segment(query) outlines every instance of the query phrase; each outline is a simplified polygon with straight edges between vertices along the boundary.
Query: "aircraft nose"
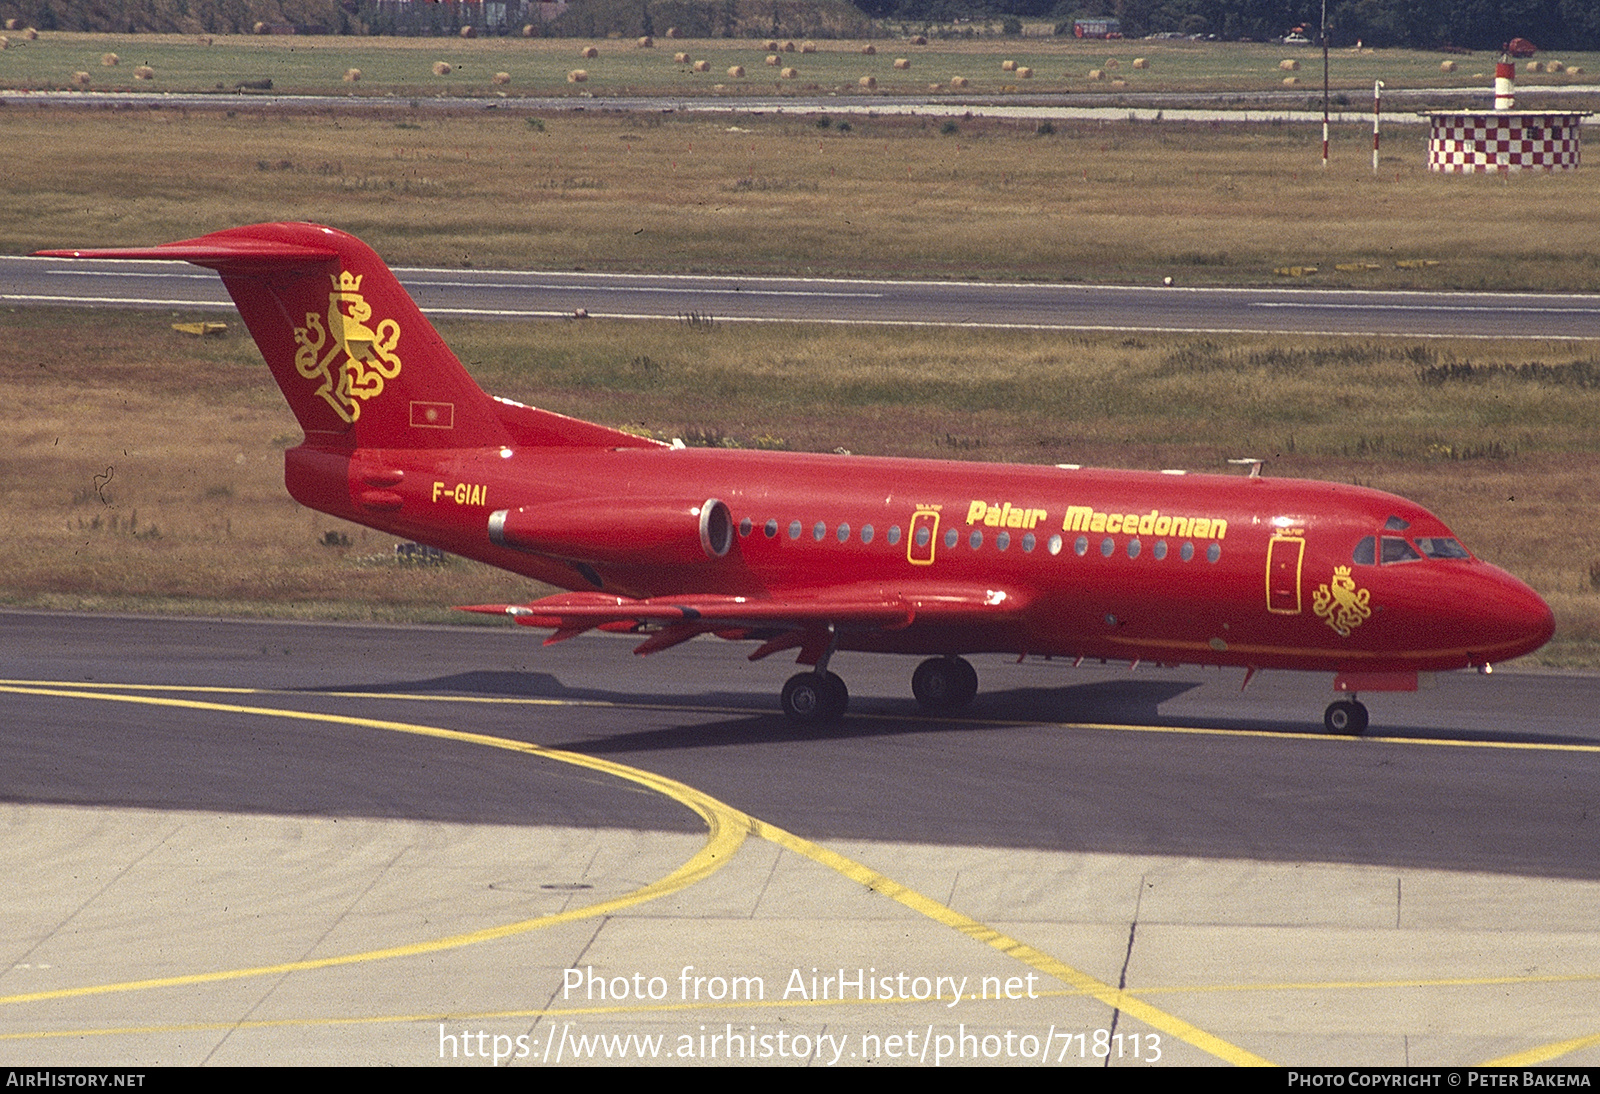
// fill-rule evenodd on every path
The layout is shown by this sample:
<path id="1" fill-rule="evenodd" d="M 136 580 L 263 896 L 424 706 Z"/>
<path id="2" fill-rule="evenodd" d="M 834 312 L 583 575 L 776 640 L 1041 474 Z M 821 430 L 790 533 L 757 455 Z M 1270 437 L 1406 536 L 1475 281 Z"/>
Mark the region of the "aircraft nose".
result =
<path id="1" fill-rule="evenodd" d="M 1531 653 L 1546 644 L 1553 635 L 1555 624 L 1552 610 L 1539 594 L 1512 575 L 1489 566 L 1491 579 L 1475 603 L 1464 604 L 1473 617 L 1473 630 L 1479 637 L 1470 654 L 1474 664 L 1494 663 Z"/>

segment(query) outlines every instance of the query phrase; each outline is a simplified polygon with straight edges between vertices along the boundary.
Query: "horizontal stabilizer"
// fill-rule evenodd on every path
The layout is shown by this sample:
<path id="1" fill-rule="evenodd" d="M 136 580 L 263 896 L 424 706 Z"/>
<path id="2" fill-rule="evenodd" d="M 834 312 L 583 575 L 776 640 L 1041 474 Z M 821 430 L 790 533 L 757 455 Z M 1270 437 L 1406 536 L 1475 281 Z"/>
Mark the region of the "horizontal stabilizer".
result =
<path id="1" fill-rule="evenodd" d="M 259 238 L 229 237 L 225 232 L 211 236 L 147 247 L 53 250 L 34 252 L 39 257 L 68 258 L 185 261 L 208 268 L 281 266 L 290 267 L 325 262 L 340 257 L 335 247 Z"/>

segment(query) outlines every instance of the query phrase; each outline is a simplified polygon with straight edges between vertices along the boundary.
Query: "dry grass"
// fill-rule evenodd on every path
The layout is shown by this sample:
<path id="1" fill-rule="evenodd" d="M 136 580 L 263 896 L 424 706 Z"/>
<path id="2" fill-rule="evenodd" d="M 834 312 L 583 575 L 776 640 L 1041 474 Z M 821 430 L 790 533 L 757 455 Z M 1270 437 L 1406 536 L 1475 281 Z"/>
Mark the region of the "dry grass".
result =
<path id="1" fill-rule="evenodd" d="M 1480 554 L 1529 579 L 1556 607 L 1560 631 L 1545 661 L 1592 664 L 1600 652 L 1600 592 L 1591 585 L 1590 564 L 1600 559 L 1600 527 L 1572 518 L 1572 498 L 1594 498 L 1600 478 L 1600 389 L 1582 381 L 1594 363 L 1581 346 L 1477 343 L 1419 347 L 1400 339 L 1350 346 L 1326 340 L 1240 339 L 951 331 L 590 323 L 447 323 L 440 327 L 487 390 L 574 415 L 709 443 L 983 460 L 1219 470 L 1230 455 L 1267 456 L 1267 474 L 1356 481 L 1410 496 L 1438 512 Z M 437 618 L 448 604 L 536 596 L 532 584 L 473 564 L 426 571 L 394 564 L 392 539 L 303 510 L 282 491 L 281 453 L 299 434 L 246 336 L 199 341 L 170 333 L 170 316 L 44 310 L 0 313 L 0 335 L 12 349 L 0 363 L 0 600 L 16 605 L 199 610 L 367 618 Z M 1501 368 L 1472 379 L 1430 383 L 1424 372 L 1454 353 L 1454 365 L 1580 365 L 1526 379 Z M 328 532 L 349 537 L 349 546 L 324 546 Z"/>
<path id="2" fill-rule="evenodd" d="M 809 117 L 586 114 L 531 118 L 498 113 L 275 116 L 242 105 L 234 115 L 175 111 L 67 112 L 11 106 L 4 113 L 12 147 L 50 147 L 53 155 L 15 157 L 0 183 L 0 250 L 16 253 L 49 246 L 155 242 L 258 219 L 310 219 L 355 230 L 392 261 L 414 264 L 1155 282 L 1170 274 L 1179 285 L 1281 282 L 1276 266 L 1318 266 L 1313 284 L 1373 287 L 1600 289 L 1600 174 L 1590 171 L 1505 178 L 1440 176 L 1425 171 L 1423 134 L 1414 127 L 1386 137 L 1384 172 L 1370 175 L 1370 135 L 1341 134 L 1328 173 L 1317 169 L 1321 136 L 1306 127 L 1059 122 L 1047 136 L 1028 122 L 852 117 L 848 133 Z M 758 190 L 732 190 L 729 183 L 755 174 L 785 184 Z M 1400 270 L 1399 259 L 1434 259 L 1438 265 Z M 1339 263 L 1377 264 L 1377 271 L 1336 272 Z M 139 172 L 107 170 L 136 161 Z"/>
<path id="3" fill-rule="evenodd" d="M 46 33 L 34 41 L 15 41 L 0 65 L 0 86 L 39 89 L 66 87 L 73 72 L 96 64 L 108 50 L 157 70 L 161 90 L 228 91 L 242 82 L 271 79 L 275 91 L 310 94 L 349 93 L 341 74 L 351 66 L 364 70 L 359 93 L 374 95 L 495 95 L 492 73 L 507 71 L 517 94 L 571 94 L 564 78 L 579 44 L 573 39 L 482 38 L 478 39 L 218 36 L 209 45 L 182 35 L 97 35 Z M 806 91 L 851 93 L 863 74 L 876 76 L 883 94 L 925 94 L 927 84 L 892 66 L 896 53 L 915 58 L 916 71 L 971 72 L 971 90 L 999 95 L 1015 89 L 1013 70 L 1001 70 L 1002 59 L 1035 72 L 1030 92 L 1105 90 L 1087 77 L 1091 69 L 1114 73 L 1131 92 L 1219 94 L 1279 90 L 1284 49 L 1275 44 L 1102 42 L 1031 37 L 1023 39 L 951 40 L 866 53 L 872 43 L 844 40 L 804 43 Z M 1378 78 L 1393 92 L 1406 88 L 1461 88 L 1486 93 L 1492 83 L 1495 55 L 1486 52 L 1460 58 L 1454 72 L 1442 73 L 1437 53 L 1340 50 L 1333 55 L 1332 84 L 1361 108 Z M 589 65 L 593 94 L 714 95 L 713 82 L 673 63 L 670 54 L 614 40 L 602 44 Z M 765 39 L 679 40 L 674 47 L 712 59 L 714 72 L 738 63 L 752 68 L 771 52 Z M 1519 84 L 1560 88 L 1583 80 L 1567 72 L 1521 72 Z M 748 86 L 727 85 L 721 94 L 773 94 L 777 83 L 752 81 Z M 1594 71 L 1600 57 L 1573 53 L 1563 60 Z M 453 71 L 443 80 L 430 76 L 431 63 L 448 60 Z M 104 87 L 135 87 L 129 77 L 110 75 Z"/>

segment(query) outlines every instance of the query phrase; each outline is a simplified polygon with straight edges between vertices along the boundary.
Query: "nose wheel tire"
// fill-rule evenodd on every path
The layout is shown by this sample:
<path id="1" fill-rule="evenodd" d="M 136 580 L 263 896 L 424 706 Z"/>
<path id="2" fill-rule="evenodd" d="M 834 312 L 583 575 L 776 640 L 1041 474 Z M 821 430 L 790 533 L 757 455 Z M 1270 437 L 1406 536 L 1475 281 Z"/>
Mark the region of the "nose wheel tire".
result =
<path id="1" fill-rule="evenodd" d="M 1366 730 L 1369 720 L 1367 708 L 1359 701 L 1349 700 L 1341 700 L 1330 704 L 1325 711 L 1324 724 L 1328 732 L 1342 735 L 1359 736 Z"/>
<path id="2" fill-rule="evenodd" d="M 848 690 L 842 678 L 830 672 L 824 673 L 809 672 L 798 674 L 788 680 L 782 691 L 781 702 L 784 713 L 793 723 L 813 725 L 837 722 L 843 717 L 848 705 Z"/>
<path id="3" fill-rule="evenodd" d="M 965 659 L 955 656 L 929 659 L 918 666 L 912 677 L 912 691 L 917 701 L 926 711 L 946 711 L 958 709 L 970 703 L 978 692 L 978 679 L 975 669 Z"/>

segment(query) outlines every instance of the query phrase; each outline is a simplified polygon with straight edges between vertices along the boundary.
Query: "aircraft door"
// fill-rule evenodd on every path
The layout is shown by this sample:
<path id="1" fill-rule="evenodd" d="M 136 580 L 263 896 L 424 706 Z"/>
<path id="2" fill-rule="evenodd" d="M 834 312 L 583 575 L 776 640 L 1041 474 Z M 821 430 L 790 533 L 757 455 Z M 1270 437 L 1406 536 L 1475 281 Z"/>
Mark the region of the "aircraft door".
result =
<path id="1" fill-rule="evenodd" d="M 1303 538 L 1296 536 L 1274 535 L 1269 542 L 1266 569 L 1266 591 L 1268 612 L 1280 614 L 1299 614 L 1301 610 L 1301 575 L 1305 542 Z"/>
<path id="2" fill-rule="evenodd" d="M 912 565 L 928 565 L 934 562 L 936 548 L 939 513 L 938 509 L 919 509 L 913 515 L 907 542 L 907 558 Z"/>

